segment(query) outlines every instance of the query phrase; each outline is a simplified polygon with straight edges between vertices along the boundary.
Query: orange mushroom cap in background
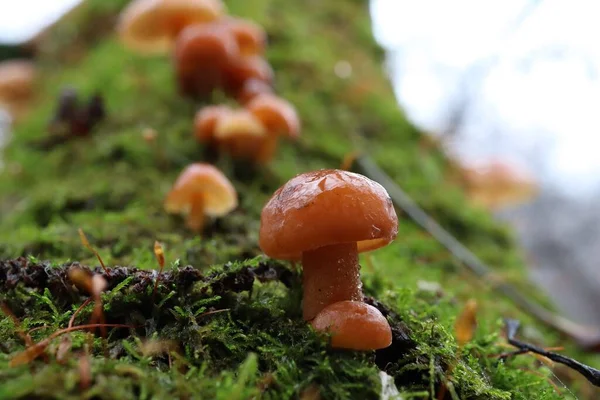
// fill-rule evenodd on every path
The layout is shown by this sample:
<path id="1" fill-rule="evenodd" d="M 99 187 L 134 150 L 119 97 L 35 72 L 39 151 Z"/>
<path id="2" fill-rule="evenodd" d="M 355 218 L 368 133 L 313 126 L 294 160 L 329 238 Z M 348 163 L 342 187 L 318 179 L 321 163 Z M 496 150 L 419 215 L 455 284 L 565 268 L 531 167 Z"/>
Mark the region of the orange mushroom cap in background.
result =
<path id="1" fill-rule="evenodd" d="M 273 89 L 270 84 L 259 79 L 252 78 L 245 81 L 242 86 L 236 94 L 236 98 L 239 103 L 244 105 L 248 103 L 252 100 L 259 95 L 264 94 L 273 94 Z"/>
<path id="2" fill-rule="evenodd" d="M 245 82 L 251 79 L 255 79 L 260 80 L 270 85 L 273 81 L 274 73 L 272 68 L 266 60 L 260 56 L 256 55 L 252 55 L 250 56 L 241 56 L 232 60 L 232 62 L 226 66 L 227 81 L 226 86 L 227 91 L 234 95 L 242 88 Z"/>
<path id="3" fill-rule="evenodd" d="M 228 80 L 227 69 L 233 62 L 239 58 L 239 48 L 232 34 L 217 24 L 207 24 L 191 26 L 184 29 L 178 37 L 175 44 L 174 58 L 176 75 L 180 90 L 184 94 L 195 96 L 208 96 L 216 89 L 225 87 Z"/>
<path id="4" fill-rule="evenodd" d="M 33 97 L 34 89 L 34 84 L 36 73 L 36 68 L 32 61 L 24 60 L 9 60 L 0 62 L 0 105 L 4 105 L 8 109 L 9 113 L 14 114 L 19 113 L 29 100 Z"/>
<path id="5" fill-rule="evenodd" d="M 252 21 L 246 19 L 231 17 L 225 17 L 219 22 L 222 24 L 233 33 L 240 48 L 240 52 L 243 56 L 256 55 L 262 55 L 265 51 L 267 43 L 267 34 L 261 26 Z"/>
<path id="6" fill-rule="evenodd" d="M 532 199 L 536 194 L 538 190 L 538 186 L 534 178 L 527 170 L 501 160 L 494 160 L 478 163 L 465 164 L 463 167 L 463 175 L 466 185 L 466 189 L 469 196 L 473 201 L 491 209 L 495 209 L 526 202 Z"/>
<path id="7" fill-rule="evenodd" d="M 120 14 L 117 30 L 121 39 L 126 46 L 135 51 L 150 54 L 164 54 L 170 51 L 177 36 L 184 28 L 190 25 L 211 22 L 221 18 L 225 13 L 225 8 L 221 0 L 133 0 Z"/>
<path id="8" fill-rule="evenodd" d="M 391 329 L 385 317 L 374 307 L 365 303 L 356 301 L 342 301 L 330 305 L 324 308 L 315 318 L 310 324 L 317 330 L 331 333 L 331 346 L 335 348 L 340 348 L 356 350 L 375 350 L 388 347 L 392 342 L 392 334 Z"/>
<path id="9" fill-rule="evenodd" d="M 361 175 L 345 171 L 326 169 L 297 175 L 276 191 L 262 211 L 259 244 L 264 253 L 273 258 L 288 260 L 299 260 L 303 252 L 330 245 L 345 243 L 357 243 L 358 252 L 370 251 L 386 245 L 395 239 L 398 231 L 398 221 L 394 207 L 386 190 L 379 184 Z"/>
<path id="10" fill-rule="evenodd" d="M 222 117 L 229 114 L 232 111 L 230 107 L 223 105 L 212 105 L 201 108 L 196 114 L 194 121 L 194 131 L 196 139 L 202 142 L 209 142 L 214 140 L 215 128 L 218 120 Z"/>
<path id="11" fill-rule="evenodd" d="M 214 130 L 214 137 L 220 147 L 230 154 L 234 159 L 256 160 L 267 138 L 267 133 L 262 123 L 247 110 L 242 109 L 229 112 L 217 121 Z"/>
<path id="12" fill-rule="evenodd" d="M 245 108 L 255 115 L 265 126 L 269 132 L 274 135 L 282 135 L 294 138 L 299 136 L 301 125 L 298 115 L 294 106 L 287 101 L 273 94 L 266 93 L 258 95 L 245 105 Z"/>
<path id="13" fill-rule="evenodd" d="M 219 217 L 227 214 L 237 207 L 238 202 L 236 190 L 224 174 L 214 166 L 204 163 L 194 163 L 185 168 L 176 181 L 172 189 L 167 196 L 164 205 L 166 211 L 170 213 L 188 214 L 188 226 L 198 231 L 202 226 L 204 216 Z"/>

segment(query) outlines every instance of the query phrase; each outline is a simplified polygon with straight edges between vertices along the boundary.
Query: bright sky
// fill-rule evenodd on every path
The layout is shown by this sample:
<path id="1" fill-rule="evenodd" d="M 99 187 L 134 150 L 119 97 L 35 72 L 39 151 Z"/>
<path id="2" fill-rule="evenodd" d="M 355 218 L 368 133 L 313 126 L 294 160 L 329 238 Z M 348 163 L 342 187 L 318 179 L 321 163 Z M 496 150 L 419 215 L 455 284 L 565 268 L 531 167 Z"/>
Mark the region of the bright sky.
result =
<path id="1" fill-rule="evenodd" d="M 80 0 L 0 0 L 0 42 L 21 42 L 27 40 L 37 33 L 41 28 L 52 23 L 66 11 L 72 8 Z"/>
<path id="2" fill-rule="evenodd" d="M 531 2 L 523 0 L 485 1 L 474 0 L 372 0 L 372 9 L 376 35 L 382 44 L 391 51 L 390 64 L 399 101 L 415 122 L 433 131 L 442 129 L 451 103 L 465 70 L 480 60 L 499 58 L 476 92 L 477 101 L 464 129 L 464 138 L 456 152 L 468 158 L 492 155 L 509 156 L 535 170 L 544 178 L 579 194 L 600 184 L 600 158 L 597 153 L 600 146 L 600 84 L 597 76 L 600 65 L 600 25 L 596 22 L 600 11 L 600 2 L 594 0 L 586 1 L 541 0 L 539 5 L 517 29 L 515 22 Z"/>

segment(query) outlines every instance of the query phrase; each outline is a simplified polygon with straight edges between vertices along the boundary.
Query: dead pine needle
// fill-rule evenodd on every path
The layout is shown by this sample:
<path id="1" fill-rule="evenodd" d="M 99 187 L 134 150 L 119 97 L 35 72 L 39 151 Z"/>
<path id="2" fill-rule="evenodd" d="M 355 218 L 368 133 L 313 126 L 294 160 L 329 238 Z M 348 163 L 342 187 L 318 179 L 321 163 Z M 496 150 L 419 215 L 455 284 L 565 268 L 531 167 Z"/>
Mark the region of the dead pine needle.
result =
<path id="1" fill-rule="evenodd" d="M 89 351 L 87 345 L 85 345 L 84 350 L 79 357 L 78 368 L 80 380 L 79 382 L 81 391 L 86 390 L 90 387 L 92 379 L 91 372 L 91 367 Z"/>
<path id="2" fill-rule="evenodd" d="M 79 228 L 78 231 L 82 244 L 95 255 L 102 267 L 107 276 L 110 277 L 110 273 L 106 267 L 98 252 L 91 246 L 85 234 L 81 228 Z"/>

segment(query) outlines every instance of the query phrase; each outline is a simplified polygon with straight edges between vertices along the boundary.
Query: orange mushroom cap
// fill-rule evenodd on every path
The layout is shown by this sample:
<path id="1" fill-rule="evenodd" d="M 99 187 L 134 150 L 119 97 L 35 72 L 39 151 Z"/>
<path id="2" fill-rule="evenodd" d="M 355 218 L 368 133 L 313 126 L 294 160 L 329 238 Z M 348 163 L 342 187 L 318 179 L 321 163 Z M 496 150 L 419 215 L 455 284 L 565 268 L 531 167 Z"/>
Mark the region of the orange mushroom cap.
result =
<path id="1" fill-rule="evenodd" d="M 259 119 L 266 127 L 270 134 L 277 135 L 285 135 L 295 139 L 299 136 L 301 126 L 299 118 L 294 106 L 287 101 L 273 94 L 267 93 L 256 96 L 244 106 Z"/>
<path id="2" fill-rule="evenodd" d="M 220 18 L 225 12 L 225 8 L 221 0 L 134 0 L 124 9 L 120 16 L 117 29 L 122 40 L 127 47 L 142 53 L 149 53 L 164 54 L 170 50 L 176 37 L 186 26 L 214 21 Z"/>
<path id="3" fill-rule="evenodd" d="M 225 115 L 217 121 L 214 131 L 214 138 L 233 158 L 244 159 L 255 160 L 267 138 L 267 134 L 265 128 L 259 120 L 246 110 L 234 110 Z"/>
<path id="4" fill-rule="evenodd" d="M 18 112 L 21 107 L 33 96 L 34 81 L 36 73 L 36 68 L 32 62 L 25 60 L 9 60 L 0 62 L 0 103 L 6 106 L 13 113 Z"/>
<path id="5" fill-rule="evenodd" d="M 203 142 L 212 141 L 214 137 L 215 128 L 218 120 L 232 111 L 230 107 L 222 105 L 213 105 L 204 107 L 197 112 L 194 121 L 194 130 L 196 139 Z"/>
<path id="6" fill-rule="evenodd" d="M 238 202 L 236 190 L 231 183 L 223 173 L 215 167 L 209 164 L 201 163 L 194 163 L 185 168 L 176 181 L 172 189 L 166 198 L 164 206 L 167 212 L 172 213 L 188 213 L 193 206 L 193 203 L 199 199 L 202 201 L 204 214 L 215 217 L 222 216 L 230 212 L 237 207 Z"/>
<path id="7" fill-rule="evenodd" d="M 273 89 L 271 85 L 259 79 L 252 78 L 245 81 L 239 91 L 236 93 L 236 98 L 240 104 L 246 104 L 252 100 L 256 97 L 261 94 L 269 93 L 273 93 Z"/>
<path id="8" fill-rule="evenodd" d="M 315 318 L 311 323 L 314 328 L 319 331 L 330 332 L 332 336 L 331 341 L 332 347 L 356 350 L 374 350 L 388 347 L 392 342 L 392 334 L 391 329 L 386 319 L 379 310 L 372 306 L 362 302 L 354 301 L 341 301 L 330 305 L 324 308 Z"/>
<path id="9" fill-rule="evenodd" d="M 226 88 L 230 93 L 235 94 L 241 89 L 246 81 L 250 79 L 257 79 L 270 84 L 273 80 L 274 73 L 270 65 L 262 56 L 253 55 L 251 56 L 242 56 L 235 59 L 228 65 L 226 66 L 227 82 Z"/>
<path id="10" fill-rule="evenodd" d="M 535 180 L 531 174 L 527 171 L 514 165 L 501 160 L 493 160 L 482 163 L 475 163 L 464 167 L 463 172 L 469 194 L 474 201 L 490 208 L 499 208 L 505 206 L 518 204 L 529 200 L 537 194 L 538 187 Z"/>
<path id="11" fill-rule="evenodd" d="M 240 48 L 241 54 L 245 56 L 252 55 L 260 55 L 264 53 L 266 47 L 267 39 L 266 33 L 262 27 L 252 21 L 244 19 L 231 17 L 226 17 L 221 20 L 221 23 L 233 33 Z"/>
<path id="12" fill-rule="evenodd" d="M 379 184 L 362 175 L 340 170 L 325 169 L 297 175 L 276 191 L 262 211 L 259 244 L 264 253 L 273 258 L 293 260 L 299 259 L 303 252 L 331 245 L 356 242 L 359 252 L 370 251 L 386 245 L 396 238 L 398 230 L 398 220 L 391 200 L 386 190 Z"/>
<path id="13" fill-rule="evenodd" d="M 239 48 L 232 34 L 217 24 L 189 26 L 183 30 L 176 41 L 174 54 L 175 68 L 180 90 L 184 93 L 190 95 L 207 96 L 214 90 L 218 88 L 224 88 L 228 79 L 226 68 L 239 58 Z"/>

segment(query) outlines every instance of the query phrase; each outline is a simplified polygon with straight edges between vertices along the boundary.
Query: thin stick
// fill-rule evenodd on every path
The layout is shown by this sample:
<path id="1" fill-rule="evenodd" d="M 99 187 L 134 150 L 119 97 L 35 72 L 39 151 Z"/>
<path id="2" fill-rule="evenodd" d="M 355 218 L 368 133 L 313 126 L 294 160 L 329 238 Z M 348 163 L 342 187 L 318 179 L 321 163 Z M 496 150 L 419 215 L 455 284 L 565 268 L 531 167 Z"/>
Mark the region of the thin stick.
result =
<path id="1" fill-rule="evenodd" d="M 575 360 L 557 353 L 547 351 L 540 347 L 531 344 L 525 343 L 515 339 L 516 334 L 520 326 L 520 322 L 513 319 L 506 319 L 505 322 L 508 342 L 519 349 L 519 354 L 523 354 L 529 352 L 543 356 L 553 361 L 564 365 L 578 372 L 586 378 L 589 382 L 595 386 L 600 387 L 600 370 L 594 368 Z"/>

